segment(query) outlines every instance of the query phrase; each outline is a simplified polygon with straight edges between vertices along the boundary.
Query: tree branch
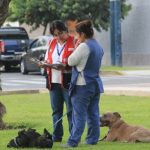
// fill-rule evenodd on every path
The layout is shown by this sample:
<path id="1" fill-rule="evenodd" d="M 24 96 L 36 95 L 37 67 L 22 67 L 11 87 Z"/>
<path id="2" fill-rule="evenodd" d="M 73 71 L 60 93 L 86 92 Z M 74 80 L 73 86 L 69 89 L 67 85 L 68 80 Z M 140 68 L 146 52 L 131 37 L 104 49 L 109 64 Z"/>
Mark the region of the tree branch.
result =
<path id="1" fill-rule="evenodd" d="M 8 12 L 9 4 L 11 0 L 0 0 L 0 28 L 6 19 L 8 14 Z"/>

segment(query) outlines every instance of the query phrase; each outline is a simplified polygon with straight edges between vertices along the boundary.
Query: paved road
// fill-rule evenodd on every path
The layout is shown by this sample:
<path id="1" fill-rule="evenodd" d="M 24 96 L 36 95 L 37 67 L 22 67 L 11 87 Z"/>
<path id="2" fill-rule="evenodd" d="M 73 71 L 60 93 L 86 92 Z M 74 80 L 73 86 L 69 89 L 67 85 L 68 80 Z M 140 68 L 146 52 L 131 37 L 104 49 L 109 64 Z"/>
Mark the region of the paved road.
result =
<path id="1" fill-rule="evenodd" d="M 40 89 L 44 89 L 45 87 L 45 78 L 42 76 L 37 74 L 29 75 L 23 75 L 19 73 L 1 73 L 1 77 L 2 83 L 1 83 L 3 91 L 18 90 L 25 90 Z"/>
<path id="2" fill-rule="evenodd" d="M 2 85 L 2 87 L 3 91 L 14 90 L 20 90 L 45 89 L 45 79 L 43 76 L 35 74 L 27 75 L 23 75 L 19 73 L 1 73 Z M 118 76 L 114 75 L 108 76 L 102 76 L 102 78 L 104 85 L 105 89 L 114 89 L 112 90 L 119 89 L 129 89 L 140 88 L 138 89 L 146 88 L 150 88 L 150 75 L 140 74 L 137 75 L 133 74 L 126 74 L 128 75 Z"/>

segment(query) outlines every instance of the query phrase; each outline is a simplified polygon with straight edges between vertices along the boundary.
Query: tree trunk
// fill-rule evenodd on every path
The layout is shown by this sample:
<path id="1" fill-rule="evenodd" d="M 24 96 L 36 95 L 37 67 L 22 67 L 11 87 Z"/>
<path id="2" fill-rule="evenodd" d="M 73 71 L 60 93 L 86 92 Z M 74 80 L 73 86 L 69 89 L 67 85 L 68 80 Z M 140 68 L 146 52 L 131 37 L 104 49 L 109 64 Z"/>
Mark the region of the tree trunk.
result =
<path id="1" fill-rule="evenodd" d="M 8 13 L 9 4 L 11 0 L 0 0 L 0 27 L 1 27 L 7 17 Z"/>
<path id="2" fill-rule="evenodd" d="M 8 13 L 9 4 L 11 0 L 0 0 L 0 27 L 1 27 L 7 17 Z M 2 90 L 1 85 L 1 78 L 0 81 L 0 92 Z M 1 66 L 0 65 L 0 67 L 1 67 Z"/>
<path id="3" fill-rule="evenodd" d="M 47 23 L 44 27 L 43 35 L 45 35 L 46 34 L 47 26 L 48 25 Z"/>

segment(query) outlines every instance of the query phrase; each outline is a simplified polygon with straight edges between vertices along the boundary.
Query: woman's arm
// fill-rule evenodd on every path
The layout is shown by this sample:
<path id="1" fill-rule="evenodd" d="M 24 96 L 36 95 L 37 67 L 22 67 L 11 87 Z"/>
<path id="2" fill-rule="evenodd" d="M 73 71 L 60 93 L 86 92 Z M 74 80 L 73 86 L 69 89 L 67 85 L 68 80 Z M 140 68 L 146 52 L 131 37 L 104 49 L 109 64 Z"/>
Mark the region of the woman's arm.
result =
<path id="1" fill-rule="evenodd" d="M 76 66 L 80 63 L 82 59 L 87 59 L 89 55 L 90 50 L 89 49 L 88 45 L 85 43 L 81 43 L 69 57 L 68 60 L 68 64 L 71 66 Z"/>

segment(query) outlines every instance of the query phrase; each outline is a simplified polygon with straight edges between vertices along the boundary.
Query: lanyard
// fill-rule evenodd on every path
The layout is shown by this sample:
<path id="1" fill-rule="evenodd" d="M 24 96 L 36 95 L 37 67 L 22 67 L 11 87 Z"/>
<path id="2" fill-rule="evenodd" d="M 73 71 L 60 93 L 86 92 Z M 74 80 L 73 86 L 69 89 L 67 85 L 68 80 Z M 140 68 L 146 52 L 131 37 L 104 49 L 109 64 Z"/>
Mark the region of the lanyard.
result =
<path id="1" fill-rule="evenodd" d="M 57 50 L 57 54 L 60 56 L 65 46 L 65 43 L 63 46 L 59 51 L 58 44 L 58 42 L 56 46 Z"/>

